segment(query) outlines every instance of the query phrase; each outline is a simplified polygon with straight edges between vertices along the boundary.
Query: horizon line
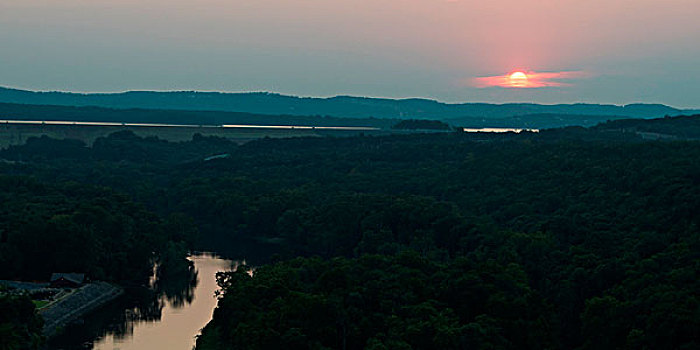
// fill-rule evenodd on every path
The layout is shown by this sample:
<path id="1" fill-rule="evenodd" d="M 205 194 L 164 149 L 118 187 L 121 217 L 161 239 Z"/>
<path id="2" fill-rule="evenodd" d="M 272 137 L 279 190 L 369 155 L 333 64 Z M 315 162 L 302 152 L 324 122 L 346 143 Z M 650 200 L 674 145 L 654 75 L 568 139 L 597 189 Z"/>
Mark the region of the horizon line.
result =
<path id="1" fill-rule="evenodd" d="M 250 94 L 264 94 L 303 99 L 320 99 L 327 100 L 346 97 L 351 98 L 359 98 L 400 101 L 419 100 L 434 102 L 446 105 L 462 105 L 475 104 L 496 105 L 500 106 L 507 105 L 527 104 L 547 106 L 572 105 L 593 105 L 626 107 L 632 105 L 657 105 L 664 106 L 680 110 L 685 110 L 700 111 L 700 106 L 692 107 L 678 107 L 668 104 L 660 102 L 646 102 L 638 101 L 623 103 L 611 103 L 589 102 L 578 101 L 576 102 L 568 102 L 546 103 L 530 101 L 531 102 L 488 102 L 474 101 L 448 102 L 436 98 L 426 97 L 401 97 L 367 96 L 346 94 L 324 95 L 326 96 L 318 95 L 314 96 L 261 90 L 255 91 L 206 90 L 164 89 L 140 89 L 105 91 L 78 91 L 47 89 L 34 89 L 19 87 L 13 87 L 5 85 L 0 85 L 0 89 L 13 90 L 34 93 L 58 93 L 80 95 L 115 95 L 131 93 L 211 93 L 237 95 Z"/>

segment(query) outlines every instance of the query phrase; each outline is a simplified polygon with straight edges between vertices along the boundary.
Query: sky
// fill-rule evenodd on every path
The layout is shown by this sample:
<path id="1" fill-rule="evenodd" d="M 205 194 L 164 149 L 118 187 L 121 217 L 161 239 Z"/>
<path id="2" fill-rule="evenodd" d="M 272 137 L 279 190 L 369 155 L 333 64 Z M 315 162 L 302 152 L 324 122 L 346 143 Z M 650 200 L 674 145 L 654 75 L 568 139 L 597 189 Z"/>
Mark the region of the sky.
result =
<path id="1" fill-rule="evenodd" d="M 111 92 L 133 90 L 269 91 L 302 96 L 350 95 L 380 97 L 424 97 L 448 102 L 629 103 L 661 103 L 684 108 L 700 108 L 700 0 L 263 0 L 0 0 L 0 86 L 30 89 L 87 92 Z M 526 75 L 515 82 L 508 77 L 516 71 Z"/>

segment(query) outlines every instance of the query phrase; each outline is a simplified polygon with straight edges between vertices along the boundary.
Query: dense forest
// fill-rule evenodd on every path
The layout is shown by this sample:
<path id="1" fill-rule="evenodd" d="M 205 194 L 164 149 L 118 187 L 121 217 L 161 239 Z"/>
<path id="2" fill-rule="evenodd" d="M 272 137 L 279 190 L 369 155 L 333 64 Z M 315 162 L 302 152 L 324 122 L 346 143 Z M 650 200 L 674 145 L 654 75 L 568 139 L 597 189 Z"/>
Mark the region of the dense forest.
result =
<path id="1" fill-rule="evenodd" d="M 45 273 L 48 268 L 31 262 L 48 256 L 56 267 L 78 264 L 96 278 L 122 279 L 126 273 L 138 275 L 154 252 L 191 248 L 212 249 L 248 258 L 255 267 L 252 275 L 244 268 L 218 276 L 223 292 L 213 319 L 198 340 L 198 349 L 360 349 L 691 349 L 700 347 L 700 282 L 700 233 L 697 213 L 700 208 L 700 143 L 693 141 L 648 141 L 634 130 L 610 126 L 500 134 L 443 133 L 333 138 L 260 139 L 240 146 L 220 138 L 196 136 L 190 142 L 172 143 L 122 132 L 99 139 L 90 147 L 77 141 L 40 138 L 0 151 L 3 196 L 0 250 L 6 272 L 14 276 Z M 73 262 L 64 252 L 78 250 L 91 260 Z M 39 240 L 58 244 L 55 250 L 35 244 Z"/>
<path id="2" fill-rule="evenodd" d="M 52 272 L 65 271 L 82 271 L 94 279 L 138 283 L 147 279 L 150 275 L 149 262 L 172 246 L 182 245 L 184 251 L 192 246 L 197 230 L 189 218 L 174 214 L 161 219 L 127 197 L 106 189 L 88 185 L 68 182 L 55 185 L 25 177 L 3 176 L 0 180 L 0 217 L 2 237 L 0 248 L 1 279 L 47 280 Z"/>
<path id="3" fill-rule="evenodd" d="M 244 124 L 261 125 L 294 125 L 317 126 L 356 126 L 375 127 L 388 129 L 399 120 L 393 119 L 363 118 L 340 118 L 323 115 L 283 115 L 219 111 L 152 109 L 122 109 L 87 106 L 30 105 L 24 104 L 0 103 L 0 119 L 15 120 L 56 121 L 110 122 L 123 123 L 159 123 L 163 124 L 200 125 Z"/>
<path id="4" fill-rule="evenodd" d="M 432 120 L 409 119 L 407 120 L 403 120 L 399 122 L 392 126 L 392 129 L 397 129 L 420 130 L 442 130 L 446 131 L 451 130 L 450 125 L 440 121 Z"/>
<path id="5" fill-rule="evenodd" d="M 609 121 L 595 126 L 595 130 L 614 130 L 644 134 L 649 136 L 656 135 L 661 138 L 674 139 L 700 139 L 700 115 L 687 116 L 669 117 L 648 120 L 632 119 L 625 119 Z"/>
<path id="6" fill-rule="evenodd" d="M 41 329 L 44 321 L 37 315 L 34 305 L 28 296 L 20 295 L 7 295 L 3 294 L 2 286 L 0 286 L 0 349 L 15 349 L 36 348 L 42 344 Z"/>

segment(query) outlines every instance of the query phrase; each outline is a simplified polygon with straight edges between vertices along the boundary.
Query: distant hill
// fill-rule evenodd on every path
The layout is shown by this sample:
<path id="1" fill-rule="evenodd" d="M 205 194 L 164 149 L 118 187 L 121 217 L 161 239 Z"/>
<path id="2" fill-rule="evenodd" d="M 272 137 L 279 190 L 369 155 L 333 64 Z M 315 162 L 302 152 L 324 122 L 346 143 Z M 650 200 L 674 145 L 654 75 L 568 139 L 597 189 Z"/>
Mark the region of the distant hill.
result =
<path id="1" fill-rule="evenodd" d="M 700 114 L 697 115 L 669 117 L 653 119 L 633 119 L 615 120 L 600 124 L 591 129 L 601 131 L 618 131 L 630 133 L 635 133 L 647 139 L 700 139 Z"/>
<path id="2" fill-rule="evenodd" d="M 449 104 L 427 99 L 392 99 L 340 96 L 328 98 L 316 98 L 298 97 L 269 93 L 230 93 L 185 91 L 170 92 L 135 91 L 120 93 L 94 93 L 88 94 L 60 92 L 37 92 L 5 88 L 0 88 L 0 102 L 26 104 L 74 106 L 93 106 L 124 109 L 134 108 L 149 109 L 226 111 L 278 115 L 317 115 L 347 118 L 382 118 L 447 120 L 451 119 L 506 118 L 518 116 L 545 114 L 601 116 L 617 116 L 630 118 L 649 118 L 699 113 L 700 111 L 682 110 L 659 104 L 632 104 L 623 106 L 592 104 L 569 104 L 547 105 L 520 103 L 499 104 L 473 103 Z"/>
<path id="3" fill-rule="evenodd" d="M 629 116 L 621 115 L 603 115 L 569 114 L 545 113 L 531 114 L 514 116 L 502 118 L 471 117 L 447 119 L 446 122 L 452 125 L 466 127 L 481 127 L 524 128 L 534 128 L 539 129 L 556 128 L 568 126 L 581 126 L 585 127 L 594 126 L 601 123 L 613 120 L 624 119 L 629 119 Z"/>

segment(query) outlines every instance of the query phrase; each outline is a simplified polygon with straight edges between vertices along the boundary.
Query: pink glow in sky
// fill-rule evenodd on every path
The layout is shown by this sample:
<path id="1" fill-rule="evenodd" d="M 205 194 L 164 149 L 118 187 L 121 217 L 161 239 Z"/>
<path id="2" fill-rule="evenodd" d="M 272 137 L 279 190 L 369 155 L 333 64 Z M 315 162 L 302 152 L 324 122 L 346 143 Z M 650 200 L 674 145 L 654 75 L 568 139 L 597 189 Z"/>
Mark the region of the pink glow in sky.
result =
<path id="1" fill-rule="evenodd" d="M 309 96 L 351 95 L 396 97 L 426 97 L 449 101 L 604 102 L 608 103 L 659 102 L 682 107 L 700 106 L 700 69 L 696 69 L 700 58 L 700 0 L 307 0 L 0 0 L 0 85 L 39 89 L 82 91 L 119 91 L 133 89 L 187 89 L 233 91 L 270 91 Z M 465 82 L 475 78 L 501 76 L 522 66 L 533 72 L 561 72 L 584 71 L 591 75 L 585 79 L 551 79 L 562 84 L 539 89 L 478 88 Z"/>
<path id="2" fill-rule="evenodd" d="M 471 85 L 478 88 L 500 87 L 507 88 L 533 88 L 556 87 L 564 87 L 573 86 L 576 80 L 584 78 L 589 75 L 581 71 L 544 72 L 538 72 L 523 70 L 517 70 L 508 74 L 496 76 L 480 77 L 471 79 Z"/>

